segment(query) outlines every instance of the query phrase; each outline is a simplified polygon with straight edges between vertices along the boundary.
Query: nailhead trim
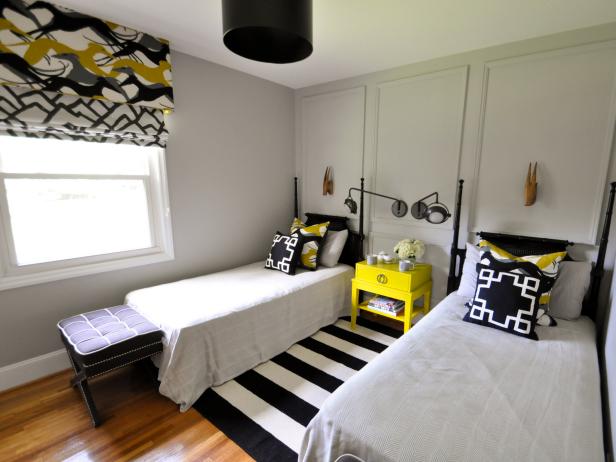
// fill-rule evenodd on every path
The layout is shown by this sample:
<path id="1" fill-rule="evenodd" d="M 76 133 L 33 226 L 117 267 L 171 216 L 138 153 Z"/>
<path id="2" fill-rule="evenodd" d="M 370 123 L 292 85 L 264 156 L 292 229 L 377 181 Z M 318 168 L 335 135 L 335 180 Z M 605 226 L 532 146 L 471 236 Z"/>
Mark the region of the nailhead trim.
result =
<path id="1" fill-rule="evenodd" d="M 154 353 L 146 355 L 125 363 L 123 363 L 112 368 L 98 373 L 87 377 L 88 379 L 96 377 L 113 371 L 122 367 L 124 367 L 133 363 L 149 357 L 159 353 L 157 352 L 158 353 Z"/>
<path id="2" fill-rule="evenodd" d="M 128 351 L 97 362 L 96 363 L 86 364 L 84 362 L 84 368 L 92 367 L 106 362 L 112 361 L 112 360 L 120 357 L 125 356 L 133 352 L 141 350 L 155 345 L 160 344 L 162 345 L 162 341 L 158 341 L 153 343 L 139 347 Z M 129 364 L 131 363 L 126 363 Z"/>

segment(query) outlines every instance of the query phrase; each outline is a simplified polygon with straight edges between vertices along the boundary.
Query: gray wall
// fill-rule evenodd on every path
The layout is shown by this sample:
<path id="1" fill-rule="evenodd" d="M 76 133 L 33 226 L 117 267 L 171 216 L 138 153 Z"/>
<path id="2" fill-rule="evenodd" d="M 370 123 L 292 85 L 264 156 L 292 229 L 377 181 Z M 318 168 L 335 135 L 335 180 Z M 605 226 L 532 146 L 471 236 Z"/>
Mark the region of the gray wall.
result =
<path id="1" fill-rule="evenodd" d="M 60 319 L 79 312 L 122 303 L 125 294 L 133 289 L 228 268 L 265 258 L 273 233 L 288 226 L 292 215 L 293 135 L 293 92 L 288 88 L 183 54 L 172 53 L 176 111 L 168 119 L 170 134 L 166 157 L 175 251 L 174 261 L 4 291 L 0 291 L 0 367 L 56 350 L 62 347 L 54 324 Z"/>

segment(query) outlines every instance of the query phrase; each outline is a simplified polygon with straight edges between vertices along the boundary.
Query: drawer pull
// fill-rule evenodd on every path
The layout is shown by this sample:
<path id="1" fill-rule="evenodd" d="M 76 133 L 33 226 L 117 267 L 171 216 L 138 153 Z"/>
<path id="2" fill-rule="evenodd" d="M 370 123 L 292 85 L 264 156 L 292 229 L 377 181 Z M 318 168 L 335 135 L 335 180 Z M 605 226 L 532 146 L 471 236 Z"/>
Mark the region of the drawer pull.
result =
<path id="1" fill-rule="evenodd" d="M 379 274 L 377 277 L 377 281 L 382 284 L 386 284 L 388 280 L 388 279 L 385 274 Z"/>

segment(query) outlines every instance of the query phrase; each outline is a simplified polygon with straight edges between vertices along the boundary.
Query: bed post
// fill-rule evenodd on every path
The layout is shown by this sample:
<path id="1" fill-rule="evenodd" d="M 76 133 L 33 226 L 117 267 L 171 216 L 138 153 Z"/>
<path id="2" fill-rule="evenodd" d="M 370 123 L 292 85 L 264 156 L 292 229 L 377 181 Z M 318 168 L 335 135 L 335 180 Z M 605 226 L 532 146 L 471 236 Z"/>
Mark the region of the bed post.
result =
<path id="1" fill-rule="evenodd" d="M 450 255 L 450 264 L 447 288 L 447 292 L 448 294 L 456 290 L 456 267 L 458 260 L 459 249 L 458 248 L 459 232 L 461 209 L 464 179 L 460 179 L 458 188 L 456 204 L 454 214 L 454 227 L 453 238 Z"/>
<path id="2" fill-rule="evenodd" d="M 294 218 L 299 218 L 299 213 L 298 194 L 298 177 L 294 177 Z"/>
<path id="3" fill-rule="evenodd" d="M 611 223 L 613 209 L 616 191 L 616 182 L 610 182 L 610 190 L 607 208 L 605 214 L 605 219 L 603 228 L 598 252 L 596 262 L 592 271 L 592 277 L 587 309 L 594 319 L 594 314 L 596 313 L 599 295 L 599 290 L 604 271 L 604 265 Z"/>
<path id="4" fill-rule="evenodd" d="M 361 178 L 360 195 L 360 206 L 359 229 L 359 254 L 357 255 L 358 261 L 363 260 L 364 248 L 364 188 L 365 178 L 363 177 Z"/>

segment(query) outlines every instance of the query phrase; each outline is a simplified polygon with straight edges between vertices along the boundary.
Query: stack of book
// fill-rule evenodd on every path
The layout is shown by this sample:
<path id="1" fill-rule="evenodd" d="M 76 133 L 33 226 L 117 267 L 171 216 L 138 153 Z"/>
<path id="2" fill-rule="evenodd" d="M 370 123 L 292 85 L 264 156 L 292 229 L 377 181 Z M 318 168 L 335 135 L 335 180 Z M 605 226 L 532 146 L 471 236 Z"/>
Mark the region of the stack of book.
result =
<path id="1" fill-rule="evenodd" d="M 398 315 L 404 308 L 404 301 L 394 299 L 382 296 L 374 296 L 368 303 L 369 308 L 384 312 L 388 314 Z"/>

